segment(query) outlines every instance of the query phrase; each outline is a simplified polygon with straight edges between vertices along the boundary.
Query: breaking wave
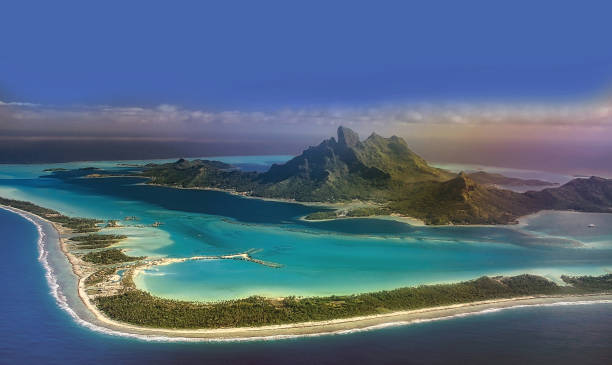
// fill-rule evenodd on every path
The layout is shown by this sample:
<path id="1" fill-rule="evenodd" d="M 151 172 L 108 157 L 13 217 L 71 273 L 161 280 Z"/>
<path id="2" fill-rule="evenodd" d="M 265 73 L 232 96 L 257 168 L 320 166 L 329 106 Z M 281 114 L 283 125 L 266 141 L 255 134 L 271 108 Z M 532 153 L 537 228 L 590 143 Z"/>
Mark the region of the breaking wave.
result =
<path id="1" fill-rule="evenodd" d="M 265 341 L 300 338 L 351 334 L 402 326 L 448 320 L 504 311 L 513 309 L 537 307 L 569 306 L 603 304 L 612 304 L 612 300 L 605 300 L 561 301 L 552 303 L 534 304 L 519 304 L 512 306 L 500 308 L 493 308 L 472 312 L 462 313 L 432 318 L 389 322 L 360 328 L 310 334 L 288 335 L 276 335 L 255 337 L 233 338 L 196 338 L 152 335 L 148 335 L 118 331 L 95 324 L 81 318 L 75 310 L 69 305 L 68 301 L 59 284 L 53 268 L 49 263 L 48 236 L 40 222 L 38 217 L 23 212 L 19 210 L 4 208 L 21 216 L 31 222 L 37 229 L 39 238 L 37 243 L 39 254 L 38 260 L 45 269 L 45 276 L 50 289 L 50 293 L 54 298 L 58 306 L 70 315 L 77 324 L 96 332 L 108 335 L 154 342 L 236 342 Z"/>

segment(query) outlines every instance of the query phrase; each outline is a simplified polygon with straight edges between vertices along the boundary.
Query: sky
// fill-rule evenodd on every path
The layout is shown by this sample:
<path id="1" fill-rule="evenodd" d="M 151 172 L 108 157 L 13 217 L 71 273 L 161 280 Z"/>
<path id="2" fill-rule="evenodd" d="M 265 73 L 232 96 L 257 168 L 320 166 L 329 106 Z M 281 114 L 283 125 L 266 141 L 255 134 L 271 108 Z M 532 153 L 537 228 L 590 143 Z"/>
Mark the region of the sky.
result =
<path id="1" fill-rule="evenodd" d="M 418 153 L 440 162 L 470 162 L 568 170 L 606 170 L 606 156 L 612 153 L 612 54 L 610 43 L 612 5 L 608 2 L 520 1 L 504 2 L 478 1 L 230 1 L 216 2 L 194 1 L 98 1 L 24 1 L 3 2 L 0 14 L 0 34 L 4 35 L 0 49 L 0 144 L 0 162 L 43 159 L 41 150 L 57 148 L 56 159 L 72 158 L 76 147 L 62 153 L 61 146 L 90 144 L 97 152 L 92 158 L 104 158 L 104 143 L 128 144 L 143 143 L 160 154 L 211 154 L 298 153 L 303 148 L 333 134 L 339 124 L 354 128 L 364 137 L 373 131 L 385 135 L 397 134 L 407 139 Z M 136 152 L 116 147 L 112 153 L 128 158 Z M 546 156 L 534 164 L 533 155 Z"/>

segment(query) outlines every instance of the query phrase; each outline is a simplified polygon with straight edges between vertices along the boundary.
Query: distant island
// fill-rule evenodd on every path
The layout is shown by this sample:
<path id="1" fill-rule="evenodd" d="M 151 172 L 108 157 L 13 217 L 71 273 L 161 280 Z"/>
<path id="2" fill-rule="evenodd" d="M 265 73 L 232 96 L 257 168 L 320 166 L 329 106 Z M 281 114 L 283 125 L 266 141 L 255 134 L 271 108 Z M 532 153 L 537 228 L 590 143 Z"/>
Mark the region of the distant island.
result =
<path id="1" fill-rule="evenodd" d="M 501 174 L 495 173 L 490 173 L 483 171 L 468 173 L 468 177 L 475 181 L 476 183 L 484 185 L 509 186 L 527 186 L 532 187 L 551 186 L 555 186 L 560 184 L 536 179 L 524 179 L 508 177 Z"/>
<path id="2" fill-rule="evenodd" d="M 328 219 L 343 216 L 351 217 L 396 214 L 417 218 L 428 224 L 440 225 L 449 224 L 515 224 L 519 217 L 543 210 L 570 210 L 586 212 L 612 212 L 612 180 L 596 177 L 574 179 L 563 186 L 522 193 L 501 189 L 497 185 L 547 186 L 555 184 L 538 180 L 525 180 L 484 172 L 455 174 L 432 166 L 410 149 L 402 138 L 395 136 L 384 138 L 374 133 L 362 141 L 354 131 L 345 127 L 338 127 L 337 138 L 330 138 L 306 150 L 300 155 L 281 165 L 275 164 L 267 171 L 262 173 L 240 171 L 232 166 L 218 161 L 198 160 L 189 161 L 181 159 L 173 163 L 146 165 L 140 176 L 149 177 L 150 183 L 174 187 L 219 189 L 254 197 L 291 200 L 299 202 L 332 203 L 358 201 L 370 203 L 351 209 L 333 212 L 323 211 L 309 215 L 305 219 Z"/>

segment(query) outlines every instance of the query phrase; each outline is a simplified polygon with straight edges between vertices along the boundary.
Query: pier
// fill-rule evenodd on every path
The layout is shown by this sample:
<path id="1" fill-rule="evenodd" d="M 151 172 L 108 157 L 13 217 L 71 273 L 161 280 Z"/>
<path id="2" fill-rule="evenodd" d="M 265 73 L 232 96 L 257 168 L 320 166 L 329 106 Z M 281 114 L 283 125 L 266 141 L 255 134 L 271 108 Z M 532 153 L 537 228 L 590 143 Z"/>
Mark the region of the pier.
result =
<path id="1" fill-rule="evenodd" d="M 210 260 L 216 260 L 220 259 L 250 261 L 265 266 L 273 268 L 281 268 L 285 265 L 253 258 L 251 254 L 259 251 L 251 248 L 250 250 L 240 253 L 224 255 L 199 256 L 195 256 L 183 258 L 165 258 L 155 259 L 147 262 L 144 266 L 148 268 L 155 266 L 160 266 L 183 262 L 189 261 Z"/>

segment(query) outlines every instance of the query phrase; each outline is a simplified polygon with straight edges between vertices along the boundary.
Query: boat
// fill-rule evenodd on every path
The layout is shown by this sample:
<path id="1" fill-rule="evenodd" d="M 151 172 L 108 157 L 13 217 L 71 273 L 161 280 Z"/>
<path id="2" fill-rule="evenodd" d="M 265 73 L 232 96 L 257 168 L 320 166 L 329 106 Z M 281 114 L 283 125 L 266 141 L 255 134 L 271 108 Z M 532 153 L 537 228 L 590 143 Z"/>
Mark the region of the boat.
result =
<path id="1" fill-rule="evenodd" d="M 594 228 L 597 226 L 594 224 L 590 224 L 586 227 L 590 228 Z"/>

